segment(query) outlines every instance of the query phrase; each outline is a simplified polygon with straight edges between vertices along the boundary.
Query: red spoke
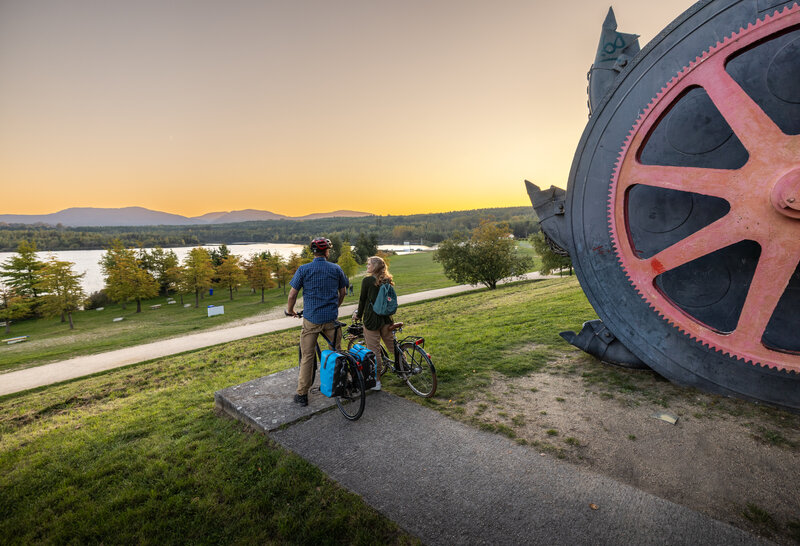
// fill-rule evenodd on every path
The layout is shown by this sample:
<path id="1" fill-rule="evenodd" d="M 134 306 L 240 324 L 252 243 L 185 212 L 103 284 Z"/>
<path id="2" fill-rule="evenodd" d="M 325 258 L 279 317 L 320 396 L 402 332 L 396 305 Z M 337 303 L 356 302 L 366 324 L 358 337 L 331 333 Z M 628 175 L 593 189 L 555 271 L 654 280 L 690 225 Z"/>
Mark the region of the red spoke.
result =
<path id="1" fill-rule="evenodd" d="M 624 167 L 620 176 L 620 180 L 625 180 L 625 187 L 638 184 L 668 189 L 679 190 L 722 198 L 730 201 L 736 194 L 738 180 L 735 171 L 720 169 L 709 169 L 689 167 L 661 166 L 645 165 L 635 162 L 631 162 Z"/>
<path id="2" fill-rule="evenodd" d="M 763 249 L 742 310 L 736 330 L 731 336 L 738 342 L 746 344 L 751 347 L 760 345 L 762 336 L 780 299 L 783 295 L 800 260 L 800 247 L 787 249 L 782 242 L 776 242 Z"/>
<path id="3" fill-rule="evenodd" d="M 730 126 L 733 131 L 751 155 L 768 155 L 777 141 L 781 140 L 786 137 L 777 126 L 727 72 L 721 62 L 709 63 L 703 67 L 702 76 L 698 75 L 710 98 Z"/>
<path id="4" fill-rule="evenodd" d="M 731 215 L 729 214 L 721 219 L 696 232 L 646 260 L 652 278 L 716 251 L 738 242 L 744 239 Z"/>

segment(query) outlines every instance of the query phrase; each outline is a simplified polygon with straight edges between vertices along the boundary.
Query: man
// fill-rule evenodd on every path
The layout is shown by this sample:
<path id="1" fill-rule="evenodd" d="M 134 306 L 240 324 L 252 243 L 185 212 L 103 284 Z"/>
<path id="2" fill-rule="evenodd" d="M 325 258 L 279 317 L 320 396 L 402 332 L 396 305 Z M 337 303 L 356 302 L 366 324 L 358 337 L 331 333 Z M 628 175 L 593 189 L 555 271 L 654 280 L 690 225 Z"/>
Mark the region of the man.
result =
<path id="1" fill-rule="evenodd" d="M 341 331 L 336 329 L 334 324 L 338 317 L 338 309 L 345 297 L 349 282 L 340 266 L 327 261 L 331 246 L 331 241 L 325 238 L 316 238 L 309 244 L 314 257 L 312 262 L 300 266 L 290 282 L 291 288 L 288 296 L 287 315 L 297 316 L 294 309 L 300 289 L 303 290 L 304 307 L 303 314 L 303 324 L 300 337 L 301 359 L 297 390 L 293 401 L 302 406 L 308 406 L 308 392 L 313 379 L 313 367 L 318 335 L 322 332 L 330 340 L 336 335 L 334 342 L 336 349 L 340 349 Z"/>

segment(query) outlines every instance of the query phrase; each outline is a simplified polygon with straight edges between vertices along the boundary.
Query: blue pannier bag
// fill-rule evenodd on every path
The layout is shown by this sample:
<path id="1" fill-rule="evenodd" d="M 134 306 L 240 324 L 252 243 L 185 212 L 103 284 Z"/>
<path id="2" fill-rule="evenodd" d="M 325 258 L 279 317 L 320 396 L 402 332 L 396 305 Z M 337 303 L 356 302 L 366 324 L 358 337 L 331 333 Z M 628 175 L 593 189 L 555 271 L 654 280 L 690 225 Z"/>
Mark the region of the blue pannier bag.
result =
<path id="1" fill-rule="evenodd" d="M 393 315 L 396 311 L 398 306 L 396 293 L 392 284 L 388 282 L 381 285 L 373 306 L 373 310 L 376 314 L 384 316 Z"/>
<path id="2" fill-rule="evenodd" d="M 354 356 L 358 363 L 358 367 L 364 379 L 366 389 L 370 389 L 376 385 L 377 370 L 375 354 L 370 350 L 359 344 L 355 344 L 349 349 L 349 353 Z"/>
<path id="3" fill-rule="evenodd" d="M 324 350 L 321 352 L 320 365 L 320 392 L 327 397 L 331 397 L 342 396 L 344 389 L 345 373 L 347 361 L 347 357 L 341 355 L 335 351 L 331 350 Z"/>

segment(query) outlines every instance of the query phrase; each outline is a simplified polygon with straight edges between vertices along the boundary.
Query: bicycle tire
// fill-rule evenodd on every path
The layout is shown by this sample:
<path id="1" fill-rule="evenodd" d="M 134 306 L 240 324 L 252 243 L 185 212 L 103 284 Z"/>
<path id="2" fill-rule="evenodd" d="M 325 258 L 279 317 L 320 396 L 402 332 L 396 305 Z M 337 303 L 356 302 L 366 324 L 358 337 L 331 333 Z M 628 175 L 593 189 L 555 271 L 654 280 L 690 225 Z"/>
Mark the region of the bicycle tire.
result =
<path id="1" fill-rule="evenodd" d="M 349 420 L 354 421 L 360 418 L 364 411 L 366 395 L 366 391 L 363 377 L 356 364 L 348 357 L 346 372 L 345 387 L 345 393 L 341 396 L 335 397 L 337 406 L 344 417 Z"/>
<path id="2" fill-rule="evenodd" d="M 398 366 L 406 383 L 413 392 L 419 396 L 426 398 L 430 398 L 435 394 L 438 383 L 435 368 L 431 360 L 425 351 L 413 342 L 407 342 L 400 345 L 401 353 L 401 361 Z"/>
<path id="3" fill-rule="evenodd" d="M 389 368 L 389 363 L 391 360 L 389 358 L 385 348 L 381 344 L 380 348 L 381 352 L 381 363 L 380 370 L 378 370 L 378 378 L 382 378 Z M 358 337 L 355 337 L 349 340 L 348 345 L 348 352 L 355 344 L 359 344 L 366 347 L 366 343 L 364 338 L 362 336 Z"/>

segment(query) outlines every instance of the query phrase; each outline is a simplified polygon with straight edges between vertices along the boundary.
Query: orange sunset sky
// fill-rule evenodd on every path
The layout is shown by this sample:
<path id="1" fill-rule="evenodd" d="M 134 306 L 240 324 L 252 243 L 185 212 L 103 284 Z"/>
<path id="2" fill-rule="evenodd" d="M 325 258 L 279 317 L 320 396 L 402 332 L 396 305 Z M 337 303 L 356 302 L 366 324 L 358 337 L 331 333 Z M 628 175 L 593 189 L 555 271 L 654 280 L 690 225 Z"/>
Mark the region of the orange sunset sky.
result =
<path id="1" fill-rule="evenodd" d="M 0 5 L 0 214 L 44 214 L 75 206 L 112 207 L 138 206 L 190 216 L 216 211 L 254 208 L 293 216 L 347 208 L 379 214 L 406 214 L 529 204 L 522 179 L 564 187 L 576 145 L 587 119 L 586 80 L 609 3 L 591 0 L 562 3 L 533 0 L 358 0 L 157 0 L 1 0 Z M 642 46 L 692 4 L 689 0 L 650 2 L 625 0 L 613 4 L 621 32 L 639 33 Z"/>

